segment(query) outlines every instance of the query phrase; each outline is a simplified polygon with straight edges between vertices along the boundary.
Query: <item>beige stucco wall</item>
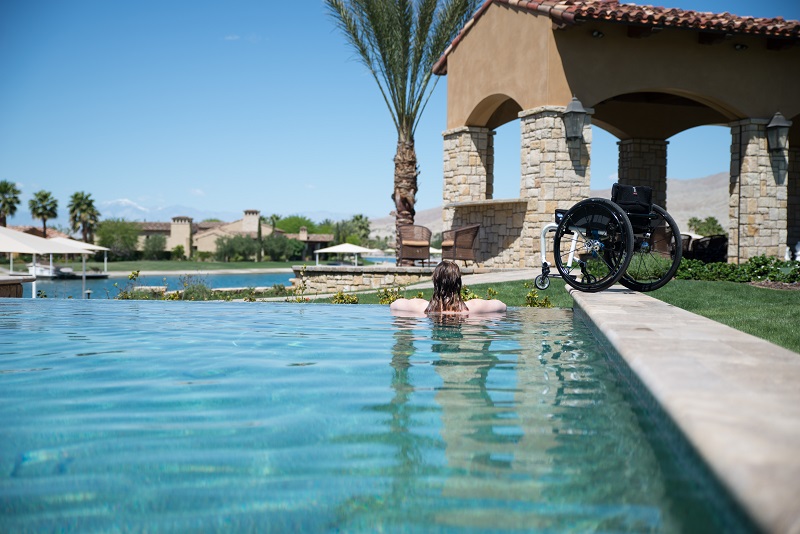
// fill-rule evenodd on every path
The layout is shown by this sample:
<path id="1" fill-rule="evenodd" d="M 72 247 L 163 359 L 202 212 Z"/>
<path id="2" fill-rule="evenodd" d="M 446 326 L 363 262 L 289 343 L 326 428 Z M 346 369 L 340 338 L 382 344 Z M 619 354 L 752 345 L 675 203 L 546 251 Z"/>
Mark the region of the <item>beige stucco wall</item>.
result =
<path id="1" fill-rule="evenodd" d="M 698 32 L 668 28 L 645 38 L 628 38 L 626 25 L 609 23 L 584 23 L 554 31 L 550 17 L 493 3 L 448 58 L 448 130 L 466 125 L 495 127 L 504 122 L 489 125 L 491 114 L 504 97 L 511 98 L 524 110 L 546 105 L 566 105 L 573 94 L 577 95 L 586 107 L 596 107 L 594 122 L 621 137 L 666 138 L 686 128 L 715 121 L 725 123 L 742 118 L 769 118 L 779 109 L 788 119 L 800 114 L 800 47 L 767 51 L 765 38 L 736 36 L 711 45 L 698 44 Z M 636 92 L 663 92 L 690 97 L 711 107 L 714 111 L 701 108 L 689 109 L 697 114 L 690 119 L 667 106 L 650 114 L 647 122 L 641 120 L 643 105 L 631 104 L 615 111 L 614 124 L 606 124 L 603 110 L 596 105 L 613 96 Z M 600 39 L 591 37 L 595 28 L 605 35 Z M 748 46 L 744 51 L 736 51 L 735 44 Z"/>

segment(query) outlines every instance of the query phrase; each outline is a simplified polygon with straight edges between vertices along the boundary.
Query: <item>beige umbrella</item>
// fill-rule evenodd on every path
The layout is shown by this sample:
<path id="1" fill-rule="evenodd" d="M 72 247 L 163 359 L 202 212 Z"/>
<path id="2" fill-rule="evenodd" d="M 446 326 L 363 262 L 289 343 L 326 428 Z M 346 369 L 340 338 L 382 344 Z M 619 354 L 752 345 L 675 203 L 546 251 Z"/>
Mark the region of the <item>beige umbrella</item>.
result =
<path id="1" fill-rule="evenodd" d="M 77 254 L 84 255 L 89 254 L 87 250 L 71 245 L 9 229 L 5 227 L 0 227 L 0 252 L 33 254 L 34 273 L 36 266 L 36 258 L 37 254 L 51 254 L 51 268 L 52 266 L 52 254 Z M 32 297 L 36 298 L 36 283 L 34 279 L 32 290 Z"/>
<path id="2" fill-rule="evenodd" d="M 316 264 L 319 265 L 319 253 L 331 253 L 354 254 L 354 265 L 358 266 L 357 262 L 358 254 L 365 254 L 371 252 L 372 249 L 367 248 L 347 243 L 337 245 L 321 249 L 314 251 L 316 258 Z"/>

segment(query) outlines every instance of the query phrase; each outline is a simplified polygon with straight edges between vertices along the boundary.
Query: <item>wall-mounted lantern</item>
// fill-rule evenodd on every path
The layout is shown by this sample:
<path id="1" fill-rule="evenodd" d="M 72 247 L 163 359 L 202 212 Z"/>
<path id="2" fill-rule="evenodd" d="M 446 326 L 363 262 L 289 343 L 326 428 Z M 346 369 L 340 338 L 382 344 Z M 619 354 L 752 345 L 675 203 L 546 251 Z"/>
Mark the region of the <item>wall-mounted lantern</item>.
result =
<path id="1" fill-rule="evenodd" d="M 567 140 L 574 140 L 581 139 L 583 135 L 583 130 L 585 119 L 587 112 L 580 101 L 574 96 L 566 108 L 563 114 L 563 118 Z"/>
<path id="2" fill-rule="evenodd" d="M 786 119 L 780 112 L 776 112 L 770 122 L 766 127 L 766 131 L 768 146 L 770 152 L 780 152 L 788 148 L 788 136 L 790 127 L 792 123 Z"/>

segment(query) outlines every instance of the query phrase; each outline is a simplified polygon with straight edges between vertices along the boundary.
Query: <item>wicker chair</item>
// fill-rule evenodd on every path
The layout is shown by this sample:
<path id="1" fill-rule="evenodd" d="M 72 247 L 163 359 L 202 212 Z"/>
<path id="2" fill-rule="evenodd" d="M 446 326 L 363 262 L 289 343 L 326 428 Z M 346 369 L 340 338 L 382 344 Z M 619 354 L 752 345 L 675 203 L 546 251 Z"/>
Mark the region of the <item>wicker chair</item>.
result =
<path id="1" fill-rule="evenodd" d="M 399 241 L 400 251 L 399 260 L 409 260 L 413 261 L 420 260 L 430 262 L 430 245 L 431 231 L 426 227 L 414 225 L 406 225 L 399 228 Z"/>
<path id="2" fill-rule="evenodd" d="M 466 265 L 466 260 L 476 261 L 474 245 L 481 224 L 474 224 L 445 231 L 442 235 L 443 239 L 442 244 L 442 258 L 452 260 L 464 260 Z"/>

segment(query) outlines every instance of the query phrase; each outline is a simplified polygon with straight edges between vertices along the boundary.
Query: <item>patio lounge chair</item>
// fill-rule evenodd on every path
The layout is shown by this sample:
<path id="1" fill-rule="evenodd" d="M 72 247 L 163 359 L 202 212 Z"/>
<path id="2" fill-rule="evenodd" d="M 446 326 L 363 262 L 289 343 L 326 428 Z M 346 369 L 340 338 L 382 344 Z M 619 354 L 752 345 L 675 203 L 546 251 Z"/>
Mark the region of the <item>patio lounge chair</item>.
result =
<path id="1" fill-rule="evenodd" d="M 419 260 L 430 262 L 430 245 L 431 231 L 426 227 L 415 225 L 406 225 L 399 228 L 399 242 L 400 250 L 399 261 L 408 260 L 414 261 Z"/>
<path id="2" fill-rule="evenodd" d="M 474 248 L 474 244 L 480 228 L 480 223 L 456 228 L 443 232 L 442 251 L 442 258 L 452 260 L 462 260 L 466 262 L 468 260 L 475 261 L 476 259 Z"/>

